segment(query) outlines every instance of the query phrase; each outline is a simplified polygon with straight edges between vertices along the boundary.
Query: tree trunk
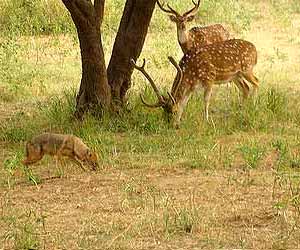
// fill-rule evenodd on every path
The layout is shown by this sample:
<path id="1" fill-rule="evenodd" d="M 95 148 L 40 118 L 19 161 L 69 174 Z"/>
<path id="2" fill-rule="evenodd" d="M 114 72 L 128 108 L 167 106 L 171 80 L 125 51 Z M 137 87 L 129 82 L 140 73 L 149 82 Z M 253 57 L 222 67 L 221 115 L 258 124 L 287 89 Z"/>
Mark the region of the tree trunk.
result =
<path id="1" fill-rule="evenodd" d="M 111 57 L 107 71 L 109 84 L 111 88 L 112 99 L 115 104 L 124 105 L 126 94 L 131 85 L 131 76 L 133 71 L 133 67 L 130 63 L 131 57 L 135 60 L 138 58 L 142 50 L 145 39 L 147 34 L 148 28 L 153 12 L 155 6 L 156 0 L 127 0 L 117 35 L 115 41 Z"/>
<path id="2" fill-rule="evenodd" d="M 100 26 L 103 18 L 104 0 L 94 0 L 94 6 L 90 0 L 62 0 L 65 5 L 71 14 L 71 16 L 76 27 L 80 44 L 82 67 L 82 76 L 80 88 L 77 98 L 75 117 L 81 120 L 86 111 L 90 111 L 96 114 L 102 113 L 106 109 L 110 108 L 111 96 L 110 87 L 107 80 L 107 75 L 101 38 Z"/>
<path id="3" fill-rule="evenodd" d="M 87 110 L 91 111 L 95 114 L 96 113 L 101 114 L 103 110 L 109 108 L 111 98 L 110 89 L 109 85 L 108 85 L 106 69 L 103 50 L 100 36 L 99 32 L 87 29 L 78 33 L 80 43 L 82 63 L 82 76 L 80 88 L 77 98 L 75 117 L 81 119 L 83 115 Z"/>

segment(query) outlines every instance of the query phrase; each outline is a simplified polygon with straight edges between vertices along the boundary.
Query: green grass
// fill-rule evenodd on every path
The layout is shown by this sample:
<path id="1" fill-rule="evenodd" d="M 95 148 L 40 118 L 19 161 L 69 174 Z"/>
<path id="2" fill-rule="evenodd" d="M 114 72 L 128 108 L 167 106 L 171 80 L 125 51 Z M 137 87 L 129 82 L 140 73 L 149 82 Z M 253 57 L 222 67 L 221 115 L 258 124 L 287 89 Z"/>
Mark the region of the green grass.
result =
<path id="1" fill-rule="evenodd" d="M 289 103 L 293 103 L 293 107 L 298 107 L 288 93 L 272 88 L 266 91 L 262 90 L 254 100 L 249 99 L 246 103 L 240 103 L 236 90 L 232 86 L 229 103 L 224 102 L 223 92 L 217 95 L 211 106 L 211 114 L 214 124 L 205 122 L 203 118 L 203 102 L 202 97 L 194 96 L 189 103 L 184 115 L 180 129 L 176 130 L 170 127 L 164 119 L 162 110 L 149 110 L 143 107 L 138 97 L 132 98 L 131 109 L 124 115 L 112 117 L 108 114 L 100 121 L 88 115 L 82 123 L 74 120 L 72 116 L 74 112 L 75 102 L 74 91 L 66 92 L 60 97 L 54 97 L 38 105 L 38 110 L 29 116 L 24 113 L 17 114 L 10 120 L 0 126 L 0 140 L 10 143 L 15 143 L 27 141 L 35 134 L 48 131 L 74 134 L 82 138 L 100 153 L 105 162 L 118 165 L 122 163 L 122 159 L 127 158 L 126 164 L 132 167 L 141 167 L 146 166 L 155 159 L 156 165 L 169 165 L 174 164 L 194 168 L 216 168 L 220 165 L 232 165 L 235 158 L 241 153 L 248 167 L 256 168 L 264 154 L 265 148 L 269 148 L 273 138 L 293 138 L 296 142 L 299 123 L 299 116 L 300 110 L 289 108 Z M 232 138 L 241 135 L 238 144 L 229 142 L 217 143 L 224 136 Z M 233 151 L 232 156 L 222 153 L 224 146 L 228 152 Z M 146 159 L 141 163 L 140 159 Z"/>
<path id="2" fill-rule="evenodd" d="M 6 34 L 13 34 L 18 36 L 20 35 L 57 34 L 74 32 L 74 26 L 68 14 L 64 9 L 61 1 L 31 0 L 22 0 L 14 1 L 4 0 L 0 2 L 1 15 L 0 22 L 4 30 L 1 31 Z"/>
<path id="3" fill-rule="evenodd" d="M 10 240 L 13 242 L 12 249 L 38 249 L 41 245 L 39 241 L 40 236 L 39 235 L 44 231 L 45 234 L 45 218 L 43 215 L 37 214 L 34 211 L 31 210 L 22 212 L 20 211 L 15 211 L 8 216 L 0 216 L 0 222 L 6 224 L 8 229 L 5 233 L 3 240 Z"/>

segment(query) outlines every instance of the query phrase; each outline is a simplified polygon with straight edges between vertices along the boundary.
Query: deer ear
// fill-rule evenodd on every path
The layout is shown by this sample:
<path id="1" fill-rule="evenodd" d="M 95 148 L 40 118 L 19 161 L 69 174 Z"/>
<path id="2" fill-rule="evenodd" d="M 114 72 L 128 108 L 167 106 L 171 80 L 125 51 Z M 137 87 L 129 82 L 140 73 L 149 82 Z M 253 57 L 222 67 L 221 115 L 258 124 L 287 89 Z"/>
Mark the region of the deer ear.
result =
<path id="1" fill-rule="evenodd" d="M 193 21 L 195 17 L 193 14 L 192 16 L 188 16 L 186 19 L 187 22 Z"/>
<path id="2" fill-rule="evenodd" d="M 173 15 L 169 15 L 169 17 L 172 22 L 176 22 L 177 20 L 177 18 Z"/>

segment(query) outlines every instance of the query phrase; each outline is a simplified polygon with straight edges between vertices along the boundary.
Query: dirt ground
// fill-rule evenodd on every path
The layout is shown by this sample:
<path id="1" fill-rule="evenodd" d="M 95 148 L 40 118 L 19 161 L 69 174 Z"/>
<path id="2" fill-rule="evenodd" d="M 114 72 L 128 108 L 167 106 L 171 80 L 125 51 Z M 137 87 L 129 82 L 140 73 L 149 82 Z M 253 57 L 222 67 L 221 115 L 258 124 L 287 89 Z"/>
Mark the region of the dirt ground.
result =
<path id="1" fill-rule="evenodd" d="M 64 176 L 58 179 L 51 165 L 46 168 L 38 165 L 33 169 L 42 176 L 42 183 L 36 186 L 29 183 L 22 172 L 16 174 L 16 184 L 11 188 L 1 188 L 1 208 L 0 213 L 2 217 L 0 231 L 3 249 L 12 249 L 18 237 L 24 237 L 26 230 L 22 232 L 23 225 L 29 225 L 31 229 L 27 234 L 33 234 L 38 242 L 38 249 L 203 249 L 220 248 L 283 249 L 300 247 L 300 236 L 298 226 L 293 224 L 293 209 L 278 209 L 278 200 L 284 199 L 287 190 L 284 185 L 279 185 L 270 169 L 250 171 L 244 171 L 237 169 L 227 171 L 195 170 L 179 168 L 141 169 L 115 169 L 112 165 L 96 172 L 83 172 L 75 166 L 66 166 Z"/>

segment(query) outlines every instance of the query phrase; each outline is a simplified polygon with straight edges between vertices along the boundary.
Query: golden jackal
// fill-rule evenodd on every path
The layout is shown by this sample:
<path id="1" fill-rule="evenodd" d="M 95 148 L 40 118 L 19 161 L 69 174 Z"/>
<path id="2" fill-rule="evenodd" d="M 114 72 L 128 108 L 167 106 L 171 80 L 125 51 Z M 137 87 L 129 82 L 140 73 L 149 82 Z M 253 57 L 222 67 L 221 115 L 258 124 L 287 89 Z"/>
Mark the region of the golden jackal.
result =
<path id="1" fill-rule="evenodd" d="M 46 154 L 60 158 L 60 156 L 66 156 L 76 161 L 84 170 L 83 163 L 90 165 L 94 171 L 98 166 L 98 157 L 96 153 L 92 151 L 85 145 L 81 139 L 73 135 L 68 135 L 49 133 L 44 133 L 34 137 L 31 141 L 27 142 L 26 147 L 26 158 L 21 162 L 25 165 L 32 164 L 42 159 L 45 154 Z"/>

